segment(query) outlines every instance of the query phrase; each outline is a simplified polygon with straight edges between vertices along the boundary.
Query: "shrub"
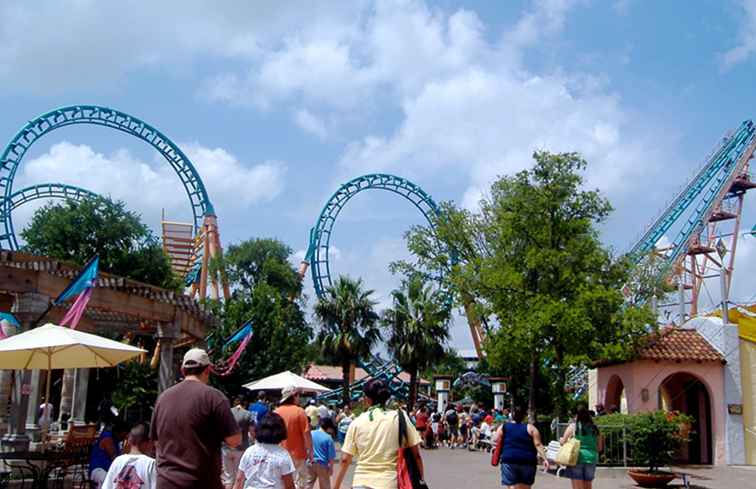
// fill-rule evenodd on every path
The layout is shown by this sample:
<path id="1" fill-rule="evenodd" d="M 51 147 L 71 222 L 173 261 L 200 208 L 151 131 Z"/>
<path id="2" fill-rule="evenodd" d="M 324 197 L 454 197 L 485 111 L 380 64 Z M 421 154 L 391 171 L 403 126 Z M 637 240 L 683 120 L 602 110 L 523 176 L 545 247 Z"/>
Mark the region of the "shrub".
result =
<path id="1" fill-rule="evenodd" d="M 630 433 L 630 442 L 633 450 L 634 462 L 647 466 L 651 472 L 657 471 L 660 466 L 667 465 L 671 462 L 675 451 L 679 449 L 681 443 L 687 441 L 688 428 L 692 420 L 689 416 L 674 412 L 657 411 L 648 413 L 639 414 Z"/>

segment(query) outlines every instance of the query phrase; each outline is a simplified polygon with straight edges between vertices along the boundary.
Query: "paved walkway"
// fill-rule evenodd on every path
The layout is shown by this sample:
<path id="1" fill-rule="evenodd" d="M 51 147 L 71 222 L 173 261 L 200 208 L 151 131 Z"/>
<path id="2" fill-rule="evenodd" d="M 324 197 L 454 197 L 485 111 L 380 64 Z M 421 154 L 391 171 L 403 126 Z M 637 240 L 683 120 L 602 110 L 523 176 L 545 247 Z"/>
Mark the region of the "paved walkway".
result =
<path id="1" fill-rule="evenodd" d="M 492 489 L 501 487 L 498 477 L 498 468 L 490 467 L 490 455 L 485 453 L 443 449 L 423 450 L 423 455 L 426 468 L 427 479 L 430 489 Z M 722 489 L 741 489 L 756 488 L 756 467 L 705 467 L 675 469 L 691 473 L 691 488 Z M 601 469 L 593 487 L 597 489 L 621 489 L 638 487 L 626 476 L 626 469 Z M 539 472 L 533 489 L 567 489 L 571 488 L 569 479 L 559 478 L 549 474 Z M 681 487 L 681 481 L 677 480 L 668 487 Z"/>

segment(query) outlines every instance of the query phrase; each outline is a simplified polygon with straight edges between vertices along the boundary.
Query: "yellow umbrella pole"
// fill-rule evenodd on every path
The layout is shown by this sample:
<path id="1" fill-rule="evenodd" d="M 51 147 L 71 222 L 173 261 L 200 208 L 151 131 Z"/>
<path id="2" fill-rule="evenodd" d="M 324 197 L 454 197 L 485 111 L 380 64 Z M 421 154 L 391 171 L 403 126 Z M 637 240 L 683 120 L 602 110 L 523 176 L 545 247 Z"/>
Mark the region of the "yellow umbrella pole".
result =
<path id="1" fill-rule="evenodd" d="M 43 405 L 42 415 L 49 414 L 49 418 L 51 419 L 51 413 L 47 413 L 48 405 L 52 405 L 49 401 L 50 397 L 51 371 L 52 373 L 51 364 L 51 348 L 48 348 L 47 356 L 48 360 L 47 378 L 46 387 L 46 393 Z M 43 437 L 43 451 L 46 451 L 48 446 L 50 424 L 48 423 L 44 430 Z"/>

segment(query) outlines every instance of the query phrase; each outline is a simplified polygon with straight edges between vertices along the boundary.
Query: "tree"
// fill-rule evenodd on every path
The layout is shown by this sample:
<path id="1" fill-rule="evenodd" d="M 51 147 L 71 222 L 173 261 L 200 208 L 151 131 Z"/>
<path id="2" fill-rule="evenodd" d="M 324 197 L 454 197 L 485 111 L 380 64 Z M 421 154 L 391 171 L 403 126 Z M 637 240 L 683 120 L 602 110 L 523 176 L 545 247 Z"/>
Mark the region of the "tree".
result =
<path id="1" fill-rule="evenodd" d="M 383 312 L 382 322 L 388 331 L 388 349 L 398 363 L 410 376 L 410 389 L 407 409 L 412 410 L 415 404 L 417 396 L 418 372 L 426 368 L 445 354 L 445 344 L 449 337 L 448 325 L 449 315 L 449 308 L 443 293 L 433 290 L 430 284 L 426 283 L 421 276 L 416 274 L 405 280 L 402 287 L 392 292 L 393 304 Z"/>
<path id="2" fill-rule="evenodd" d="M 292 268 L 288 261 L 292 253 L 292 249 L 278 240 L 267 238 L 258 238 L 245 241 L 239 244 L 230 245 L 225 255 L 224 262 L 229 281 L 246 292 L 253 290 L 256 285 L 263 282 L 276 288 L 291 297 L 299 296 L 302 289 L 302 282 L 296 271 Z"/>
<path id="3" fill-rule="evenodd" d="M 443 210 L 450 215 L 439 220 L 435 230 L 415 228 L 409 232 L 408 243 L 420 267 L 438 268 L 450 250 L 460 253 L 460 262 L 449 270 L 449 281 L 476 299 L 476 308 L 483 321 L 498 324 L 497 328 L 490 328 L 485 346 L 490 365 L 498 371 L 519 370 L 522 365 L 528 365 L 528 398 L 531 414 L 535 415 L 539 376 L 550 383 L 555 399 L 556 415 L 564 413 L 567 368 L 571 365 L 584 364 L 595 358 L 626 358 L 654 319 L 649 307 L 624 304 L 621 289 L 628 279 L 629 260 L 616 258 L 600 242 L 596 228 L 611 213 L 609 202 L 597 191 L 584 190 L 582 174 L 587 163 L 576 153 L 554 154 L 536 151 L 534 166 L 513 176 L 502 177 L 492 184 L 489 194 L 481 201 L 479 212 L 460 211 L 448 203 Z M 433 243 L 434 235 L 446 241 Z"/>
<path id="4" fill-rule="evenodd" d="M 123 202 L 101 197 L 91 197 L 78 202 L 71 200 L 58 204 L 49 203 L 37 210 L 21 235 L 25 242 L 24 251 L 76 263 L 82 265 L 96 254 L 100 256 L 100 266 L 104 271 L 161 287 L 176 289 L 180 287 L 180 282 L 173 274 L 168 257 L 164 253 L 158 239 L 147 226 L 142 223 L 138 214 L 127 210 Z"/>
<path id="5" fill-rule="evenodd" d="M 239 344 L 235 344 L 224 347 L 224 340 L 228 338 L 245 322 L 251 321 L 253 333 L 245 354 L 241 356 L 236 369 L 229 376 L 214 380 L 217 387 L 230 395 L 238 395 L 244 383 L 286 370 L 291 370 L 300 373 L 312 359 L 310 344 L 312 336 L 312 329 L 306 320 L 301 301 L 291 294 L 301 289 L 301 281 L 296 271 L 290 264 L 291 249 L 283 243 L 274 239 L 251 239 L 230 247 L 224 258 L 233 292 L 232 297 L 223 304 L 214 303 L 217 313 L 222 319 L 221 324 L 212 333 L 212 355 L 215 361 L 225 360 Z"/>
<path id="6" fill-rule="evenodd" d="M 343 403 L 351 402 L 349 376 L 351 366 L 361 358 L 367 357 L 381 335 L 377 325 L 380 316 L 373 310 L 377 303 L 371 298 L 373 291 L 364 289 L 362 280 L 341 276 L 335 280 L 334 284 L 326 289 L 324 297 L 320 298 L 314 308 L 314 313 L 322 325 L 316 339 L 324 354 L 338 359 L 342 367 Z"/>
<path id="7" fill-rule="evenodd" d="M 459 356 L 455 350 L 447 347 L 441 355 L 435 358 L 433 362 L 426 367 L 421 376 L 426 379 L 431 379 L 436 375 L 447 375 L 453 378 L 456 378 L 468 370 L 465 360 Z"/>

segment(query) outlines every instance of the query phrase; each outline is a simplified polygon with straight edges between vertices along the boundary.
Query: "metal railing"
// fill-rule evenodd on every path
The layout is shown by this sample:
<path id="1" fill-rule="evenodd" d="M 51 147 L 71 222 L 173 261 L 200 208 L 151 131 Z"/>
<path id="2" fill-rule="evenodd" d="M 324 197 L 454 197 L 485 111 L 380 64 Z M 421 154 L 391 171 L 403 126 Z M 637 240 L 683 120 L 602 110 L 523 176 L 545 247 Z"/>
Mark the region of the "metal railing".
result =
<path id="1" fill-rule="evenodd" d="M 604 449 L 599 455 L 599 466 L 627 467 L 632 465 L 632 451 L 629 443 L 628 428 L 626 425 L 603 425 L 599 427 L 600 433 L 604 440 Z M 558 441 L 566 430 L 569 425 L 568 423 L 559 423 L 556 432 L 556 436 L 551 438 Z"/>

